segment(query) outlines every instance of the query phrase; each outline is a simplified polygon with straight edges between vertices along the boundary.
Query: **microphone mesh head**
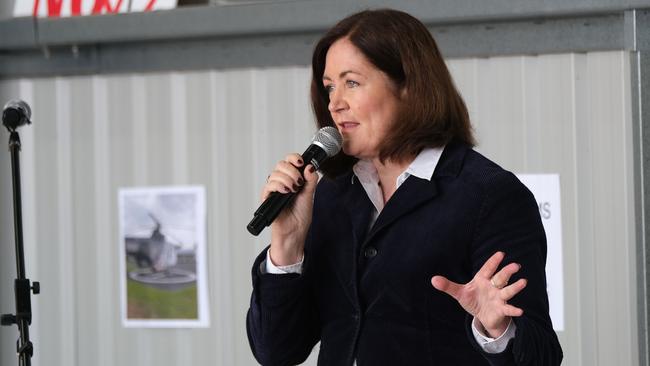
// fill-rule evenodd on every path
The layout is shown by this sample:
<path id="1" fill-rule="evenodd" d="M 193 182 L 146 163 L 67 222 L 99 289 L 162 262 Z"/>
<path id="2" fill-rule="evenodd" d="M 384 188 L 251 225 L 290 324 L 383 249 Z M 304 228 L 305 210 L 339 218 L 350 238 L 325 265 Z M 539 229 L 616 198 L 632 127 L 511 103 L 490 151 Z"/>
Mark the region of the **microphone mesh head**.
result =
<path id="1" fill-rule="evenodd" d="M 341 149 L 342 145 L 342 137 L 338 130 L 334 127 L 326 126 L 317 131 L 311 141 L 316 143 L 323 148 L 329 157 L 336 155 Z"/>
<path id="2" fill-rule="evenodd" d="M 4 105 L 3 111 L 9 109 L 18 109 L 22 110 L 28 122 L 31 118 L 31 109 L 27 103 L 21 100 L 14 99 L 16 100 L 11 100 Z"/>

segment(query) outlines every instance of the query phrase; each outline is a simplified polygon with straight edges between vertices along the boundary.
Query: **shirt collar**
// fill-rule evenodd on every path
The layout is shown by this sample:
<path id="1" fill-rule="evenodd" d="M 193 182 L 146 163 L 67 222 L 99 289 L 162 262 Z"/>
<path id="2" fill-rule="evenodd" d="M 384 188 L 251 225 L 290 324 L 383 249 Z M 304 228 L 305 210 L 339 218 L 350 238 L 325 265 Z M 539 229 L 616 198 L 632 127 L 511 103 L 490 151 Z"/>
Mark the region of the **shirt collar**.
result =
<path id="1" fill-rule="evenodd" d="M 444 147 L 437 148 L 426 148 L 421 151 L 403 173 L 397 178 L 396 187 L 398 187 L 411 175 L 415 176 L 421 179 L 431 180 L 435 169 L 441 157 Z M 353 167 L 353 172 L 362 184 L 378 183 L 378 174 L 373 164 L 370 160 L 359 160 Z"/>
<path id="2" fill-rule="evenodd" d="M 425 148 L 420 152 L 402 175 L 409 174 L 425 180 L 431 180 L 435 169 L 439 161 L 444 148 L 443 146 L 439 148 Z"/>
<path id="3" fill-rule="evenodd" d="M 412 175 L 418 178 L 430 181 L 444 149 L 444 147 L 438 148 L 426 148 L 421 151 L 411 163 L 406 170 L 399 175 L 396 180 L 396 188 L 400 187 L 408 177 Z M 354 175 L 356 176 L 364 189 L 366 193 L 378 212 L 381 212 L 384 206 L 383 197 L 381 190 L 378 185 L 379 179 L 377 171 L 373 163 L 369 160 L 360 160 L 352 167 L 354 174 L 352 178 L 352 183 L 354 184 Z"/>

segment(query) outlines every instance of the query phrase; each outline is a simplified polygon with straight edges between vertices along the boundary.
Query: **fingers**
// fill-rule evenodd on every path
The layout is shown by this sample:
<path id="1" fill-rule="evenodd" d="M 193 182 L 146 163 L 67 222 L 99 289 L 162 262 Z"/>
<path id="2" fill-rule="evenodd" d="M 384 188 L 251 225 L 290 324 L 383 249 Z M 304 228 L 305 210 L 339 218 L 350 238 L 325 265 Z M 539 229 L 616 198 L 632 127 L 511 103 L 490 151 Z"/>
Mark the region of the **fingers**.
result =
<path id="1" fill-rule="evenodd" d="M 487 279 L 490 279 L 496 271 L 499 265 L 503 259 L 505 254 L 499 251 L 494 254 L 488 259 L 477 273 L 477 276 Z"/>
<path id="2" fill-rule="evenodd" d="M 303 172 L 303 178 L 304 176 L 306 182 L 305 186 L 305 190 L 308 191 L 313 191 L 320 178 L 314 166 L 308 162 L 304 162 L 307 164 Z"/>
<path id="3" fill-rule="evenodd" d="M 304 163 L 300 154 L 296 153 L 293 153 L 286 156 L 284 161 L 290 163 L 295 166 L 302 166 Z"/>
<path id="4" fill-rule="evenodd" d="M 440 291 L 444 292 L 456 299 L 460 298 L 460 293 L 462 289 L 462 285 L 449 280 L 443 276 L 434 276 L 431 280 L 433 287 Z"/>
<path id="5" fill-rule="evenodd" d="M 296 192 L 305 184 L 305 179 L 300 172 L 298 168 L 305 164 L 299 154 L 291 154 L 286 156 L 284 160 L 278 162 L 270 175 L 268 176 L 267 181 L 262 193 L 262 200 L 266 199 L 270 193 L 275 191 L 283 193 Z"/>
<path id="6" fill-rule="evenodd" d="M 519 317 L 523 315 L 524 311 L 521 309 L 509 304 L 505 304 L 503 310 L 503 314 L 506 316 L 515 317 Z"/>
<path id="7" fill-rule="evenodd" d="M 518 263 L 510 263 L 504 267 L 498 272 L 492 276 L 490 280 L 493 286 L 499 288 L 504 288 L 508 284 L 511 277 L 514 273 L 518 272 L 521 267 Z"/>
<path id="8" fill-rule="evenodd" d="M 313 165 L 309 164 L 307 164 L 304 170 L 303 175 L 306 181 L 311 182 L 318 182 L 319 178 L 319 176 L 315 169 Z"/>
<path id="9" fill-rule="evenodd" d="M 288 188 L 295 188 L 292 190 L 296 191 L 295 187 L 296 188 L 304 183 L 303 177 L 295 164 L 301 165 L 298 163 L 293 163 L 285 161 L 279 161 L 274 170 L 269 178 L 269 181 L 275 181 L 279 182 L 283 184 Z"/>
<path id="10" fill-rule="evenodd" d="M 499 293 L 500 298 L 504 301 L 507 301 L 511 299 L 525 288 L 527 284 L 527 280 L 525 279 L 519 279 L 519 280 L 512 284 L 502 289 Z"/>

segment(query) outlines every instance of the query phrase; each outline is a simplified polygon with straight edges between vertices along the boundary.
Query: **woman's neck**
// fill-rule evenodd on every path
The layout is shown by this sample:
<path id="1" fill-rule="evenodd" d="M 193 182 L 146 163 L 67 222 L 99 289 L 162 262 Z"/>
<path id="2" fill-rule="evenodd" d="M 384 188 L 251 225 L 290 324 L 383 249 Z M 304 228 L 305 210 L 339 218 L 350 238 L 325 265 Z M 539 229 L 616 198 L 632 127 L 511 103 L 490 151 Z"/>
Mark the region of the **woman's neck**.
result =
<path id="1" fill-rule="evenodd" d="M 405 171 L 414 159 L 408 159 L 402 162 L 383 161 L 385 162 L 383 163 L 378 159 L 373 159 L 373 164 L 377 171 L 379 179 L 379 183 L 381 187 L 385 204 L 389 200 L 397 189 L 396 185 L 397 177 Z"/>

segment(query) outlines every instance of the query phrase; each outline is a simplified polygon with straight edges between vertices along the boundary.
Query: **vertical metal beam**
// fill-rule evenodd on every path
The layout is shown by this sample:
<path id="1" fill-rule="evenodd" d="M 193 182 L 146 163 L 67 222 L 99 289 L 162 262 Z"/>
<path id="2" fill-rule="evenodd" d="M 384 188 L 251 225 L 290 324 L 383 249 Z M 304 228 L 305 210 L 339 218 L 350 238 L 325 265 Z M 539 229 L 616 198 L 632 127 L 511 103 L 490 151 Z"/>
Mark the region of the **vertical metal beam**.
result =
<path id="1" fill-rule="evenodd" d="M 631 10 L 626 12 L 626 42 L 631 50 L 631 83 L 633 131 L 633 138 L 635 201 L 635 219 L 637 250 L 637 312 L 638 317 L 639 365 L 650 366 L 650 359 L 648 355 L 650 348 L 650 250 L 650 231 L 647 225 L 650 208 L 650 93 L 650 19 L 650 12 L 643 10 Z"/>

